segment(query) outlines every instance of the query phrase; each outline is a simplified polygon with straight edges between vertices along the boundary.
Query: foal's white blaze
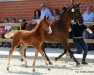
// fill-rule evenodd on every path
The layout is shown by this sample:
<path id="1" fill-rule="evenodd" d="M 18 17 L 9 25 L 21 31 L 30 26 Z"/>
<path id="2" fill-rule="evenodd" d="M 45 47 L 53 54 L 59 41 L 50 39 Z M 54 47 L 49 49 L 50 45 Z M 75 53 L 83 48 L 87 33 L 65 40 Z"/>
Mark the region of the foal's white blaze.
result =
<path id="1" fill-rule="evenodd" d="M 48 34 L 51 34 L 52 32 L 51 26 L 49 26 L 49 30 Z"/>

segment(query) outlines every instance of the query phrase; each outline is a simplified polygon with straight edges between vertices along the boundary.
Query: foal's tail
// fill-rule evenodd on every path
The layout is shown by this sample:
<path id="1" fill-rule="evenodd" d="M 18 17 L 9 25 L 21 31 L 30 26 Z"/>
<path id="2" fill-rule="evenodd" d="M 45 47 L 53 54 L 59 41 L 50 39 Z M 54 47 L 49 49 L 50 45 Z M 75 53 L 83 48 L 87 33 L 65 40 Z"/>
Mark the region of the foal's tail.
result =
<path id="1" fill-rule="evenodd" d="M 14 34 L 12 45 L 12 47 L 17 47 L 18 46 L 20 42 L 20 37 L 19 39 L 20 35 L 19 37 L 20 33 L 20 31 L 18 31 L 18 32 Z"/>
<path id="2" fill-rule="evenodd" d="M 13 30 L 9 32 L 8 32 L 3 36 L 6 38 L 11 38 L 15 35 L 14 34 L 18 32 L 18 30 Z"/>

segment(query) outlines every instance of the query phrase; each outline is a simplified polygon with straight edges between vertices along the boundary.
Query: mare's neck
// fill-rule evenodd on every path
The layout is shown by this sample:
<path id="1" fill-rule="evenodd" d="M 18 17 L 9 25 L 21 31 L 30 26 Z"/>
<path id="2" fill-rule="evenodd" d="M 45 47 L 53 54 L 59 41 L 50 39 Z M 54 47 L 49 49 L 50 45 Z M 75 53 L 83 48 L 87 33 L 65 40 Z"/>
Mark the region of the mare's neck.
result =
<path id="1" fill-rule="evenodd" d="M 68 31 L 69 33 L 70 23 L 71 25 L 71 20 L 72 14 L 68 11 L 66 12 L 62 15 L 61 21 L 65 22 L 63 23 L 67 33 Z"/>

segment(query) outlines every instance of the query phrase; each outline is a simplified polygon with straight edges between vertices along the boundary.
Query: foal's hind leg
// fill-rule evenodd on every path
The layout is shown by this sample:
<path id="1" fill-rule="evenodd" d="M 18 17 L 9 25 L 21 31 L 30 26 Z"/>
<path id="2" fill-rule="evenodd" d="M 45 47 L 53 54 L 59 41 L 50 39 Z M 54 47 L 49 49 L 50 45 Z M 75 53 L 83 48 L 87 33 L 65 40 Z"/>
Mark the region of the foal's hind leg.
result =
<path id="1" fill-rule="evenodd" d="M 52 65 L 52 63 L 48 57 L 45 51 L 45 48 L 44 43 L 41 48 L 42 48 L 42 49 L 45 54 L 46 58 L 50 65 Z"/>
<path id="2" fill-rule="evenodd" d="M 26 59 L 26 47 L 23 51 L 24 52 L 21 51 L 23 53 L 21 53 Z M 20 47 L 19 52 L 21 49 L 21 48 L 23 44 L 24 43 L 20 43 Z M 21 62 L 23 62 L 24 61 L 21 57 Z"/>
<path id="3" fill-rule="evenodd" d="M 9 57 L 7 66 L 7 70 L 9 70 L 10 62 L 10 58 L 11 58 L 15 47 L 13 45 L 9 52 Z"/>
<path id="4" fill-rule="evenodd" d="M 14 49 L 15 48 L 16 48 L 19 43 L 19 39 L 17 35 L 16 37 L 13 38 L 13 43 L 11 48 L 10 49 L 9 54 L 9 58 L 7 66 L 7 70 L 9 70 L 10 60 L 11 56 L 12 56 Z"/>
<path id="5" fill-rule="evenodd" d="M 26 47 L 23 43 L 19 50 L 20 55 L 21 57 L 25 62 L 26 67 L 27 67 L 27 63 L 26 58 L 25 58 L 23 53 L 25 49 L 27 46 Z"/>

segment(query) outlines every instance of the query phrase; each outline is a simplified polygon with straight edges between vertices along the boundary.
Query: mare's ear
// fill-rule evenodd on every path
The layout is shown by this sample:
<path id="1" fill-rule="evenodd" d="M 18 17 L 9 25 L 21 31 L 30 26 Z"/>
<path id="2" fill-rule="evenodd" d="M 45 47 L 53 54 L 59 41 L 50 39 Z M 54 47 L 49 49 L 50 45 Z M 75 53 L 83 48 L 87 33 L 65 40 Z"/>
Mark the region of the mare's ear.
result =
<path id="1" fill-rule="evenodd" d="M 81 3 L 80 3 L 75 6 L 79 7 Z"/>
<path id="2" fill-rule="evenodd" d="M 67 11 L 67 7 L 63 7 L 62 9 L 63 11 Z"/>

